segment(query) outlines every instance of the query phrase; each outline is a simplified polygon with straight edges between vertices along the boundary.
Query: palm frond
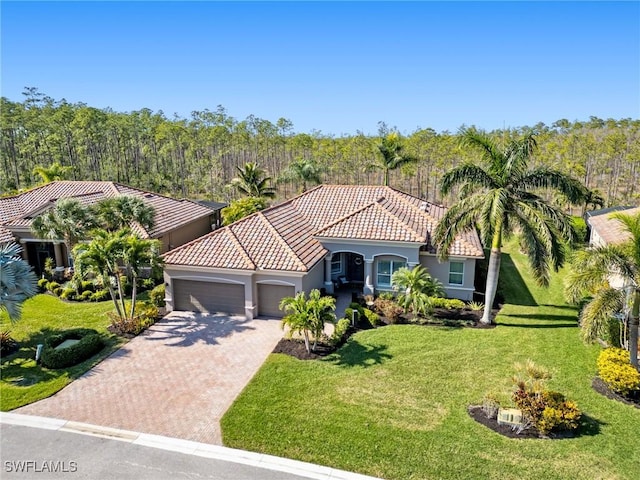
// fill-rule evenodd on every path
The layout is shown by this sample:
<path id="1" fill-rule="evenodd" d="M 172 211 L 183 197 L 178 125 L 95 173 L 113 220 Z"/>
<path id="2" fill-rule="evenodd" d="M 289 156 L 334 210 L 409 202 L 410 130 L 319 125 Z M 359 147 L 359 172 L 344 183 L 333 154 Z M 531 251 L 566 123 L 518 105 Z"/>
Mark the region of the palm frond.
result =
<path id="1" fill-rule="evenodd" d="M 583 309 L 580 315 L 581 335 L 585 341 L 592 341 L 598 338 L 604 338 L 606 334 L 607 325 L 613 315 L 622 310 L 624 304 L 625 294 L 623 291 L 611 288 L 599 290 L 593 298 Z"/>
<path id="2" fill-rule="evenodd" d="M 441 181 L 440 189 L 443 195 L 450 193 L 453 187 L 460 185 L 470 185 L 479 188 L 493 189 L 499 186 L 493 177 L 487 172 L 479 166 L 470 163 L 466 163 L 446 172 Z"/>
<path id="3" fill-rule="evenodd" d="M 552 189 L 556 190 L 566 197 L 569 202 L 573 204 L 584 204 L 587 197 L 587 189 L 577 180 L 559 171 L 546 168 L 539 168 L 529 172 L 519 180 L 515 187 L 519 189 L 524 190 L 533 188 Z"/>

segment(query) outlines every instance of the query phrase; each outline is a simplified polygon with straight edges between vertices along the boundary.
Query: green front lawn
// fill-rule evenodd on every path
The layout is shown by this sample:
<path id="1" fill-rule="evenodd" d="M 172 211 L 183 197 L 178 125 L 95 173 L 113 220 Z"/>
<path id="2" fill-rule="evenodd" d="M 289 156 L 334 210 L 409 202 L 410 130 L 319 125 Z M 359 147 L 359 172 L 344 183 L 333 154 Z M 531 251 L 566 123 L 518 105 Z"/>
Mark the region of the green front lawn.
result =
<path id="1" fill-rule="evenodd" d="M 575 309 L 563 303 L 561 274 L 556 276 L 550 289 L 540 289 L 531 283 L 521 254 L 506 255 L 501 274 L 508 302 L 498 319 L 496 329 L 484 330 L 400 325 L 359 332 L 334 356 L 320 361 L 301 361 L 279 354 L 272 355 L 222 419 L 223 439 L 227 446 L 283 456 L 390 479 L 485 479 L 559 479 L 636 478 L 640 469 L 640 410 L 606 399 L 591 389 L 599 346 L 586 346 L 579 340 Z M 513 440 L 501 436 L 470 419 L 466 406 L 480 403 L 484 394 L 490 391 L 510 392 L 514 362 L 529 359 L 550 368 L 555 376 L 549 386 L 575 400 L 586 415 L 581 437 L 561 440 Z"/>
<path id="2" fill-rule="evenodd" d="M 55 393 L 88 370 L 119 347 L 125 341 L 107 332 L 108 319 L 105 313 L 114 309 L 111 301 L 95 303 L 76 303 L 64 302 L 58 298 L 50 295 L 38 295 L 25 302 L 22 319 L 12 325 L 5 312 L 0 313 L 0 330 L 11 330 L 12 337 L 20 343 L 20 350 L 1 360 L 0 409 L 5 412 L 47 397 Z M 105 335 L 107 346 L 97 355 L 75 366 L 58 370 L 50 370 L 42 367 L 34 362 L 37 344 L 43 343 L 47 335 L 76 327 L 92 328 Z"/>

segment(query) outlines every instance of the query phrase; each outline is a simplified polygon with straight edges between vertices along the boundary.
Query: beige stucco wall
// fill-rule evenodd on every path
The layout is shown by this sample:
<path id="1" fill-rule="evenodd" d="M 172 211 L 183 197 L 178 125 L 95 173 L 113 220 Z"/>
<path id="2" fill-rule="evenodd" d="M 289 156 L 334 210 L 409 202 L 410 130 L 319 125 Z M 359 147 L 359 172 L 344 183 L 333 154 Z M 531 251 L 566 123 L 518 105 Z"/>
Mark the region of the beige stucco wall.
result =
<path id="1" fill-rule="evenodd" d="M 161 253 L 164 253 L 171 249 L 175 248 L 189 242 L 206 234 L 211 231 L 211 216 L 206 216 L 166 233 L 161 237 L 159 239 L 161 243 Z"/>
<path id="2" fill-rule="evenodd" d="M 451 257 L 450 260 L 463 262 L 464 266 L 463 285 L 452 285 L 448 283 L 449 275 L 449 261 L 441 262 L 433 255 L 429 255 L 421 254 L 420 259 L 421 265 L 427 268 L 428 272 L 434 277 L 441 281 L 445 290 L 446 296 L 452 298 L 457 298 L 462 300 L 469 301 L 473 299 L 473 292 L 475 289 L 474 283 L 476 260 L 474 259 L 458 257 Z"/>
<path id="3" fill-rule="evenodd" d="M 302 278 L 302 289 L 307 292 L 309 292 L 313 289 L 320 289 L 324 287 L 324 260 L 320 260 L 317 264 L 313 266 L 309 272 Z"/>

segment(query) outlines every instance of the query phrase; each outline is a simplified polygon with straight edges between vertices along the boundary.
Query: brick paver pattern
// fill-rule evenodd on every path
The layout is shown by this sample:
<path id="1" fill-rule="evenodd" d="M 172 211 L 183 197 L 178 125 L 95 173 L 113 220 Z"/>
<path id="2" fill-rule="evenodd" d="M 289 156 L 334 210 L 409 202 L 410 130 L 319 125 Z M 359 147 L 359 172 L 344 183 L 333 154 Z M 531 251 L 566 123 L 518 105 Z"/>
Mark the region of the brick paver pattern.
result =
<path id="1" fill-rule="evenodd" d="M 17 409 L 15 413 L 38 415 L 207 443 L 222 444 L 219 420 L 262 364 L 282 336 L 279 319 L 256 319 L 249 321 L 244 318 L 215 315 L 208 316 L 182 312 L 173 312 L 52 397 Z"/>

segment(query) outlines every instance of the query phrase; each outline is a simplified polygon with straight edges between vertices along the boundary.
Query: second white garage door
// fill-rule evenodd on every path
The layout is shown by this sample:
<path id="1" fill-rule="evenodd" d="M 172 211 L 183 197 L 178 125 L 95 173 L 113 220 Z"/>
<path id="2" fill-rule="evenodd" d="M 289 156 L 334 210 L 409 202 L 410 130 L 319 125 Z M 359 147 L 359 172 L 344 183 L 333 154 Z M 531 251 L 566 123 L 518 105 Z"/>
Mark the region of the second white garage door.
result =
<path id="1" fill-rule="evenodd" d="M 264 284 L 258 284 L 258 307 L 259 315 L 280 318 L 285 314 L 279 309 L 279 305 L 282 298 L 296 295 L 294 286 L 288 286 Z"/>
<path id="2" fill-rule="evenodd" d="M 220 312 L 245 315 L 244 285 L 213 282 L 186 280 L 175 279 L 173 284 L 174 310 L 193 311 L 204 313 L 213 313 Z"/>

